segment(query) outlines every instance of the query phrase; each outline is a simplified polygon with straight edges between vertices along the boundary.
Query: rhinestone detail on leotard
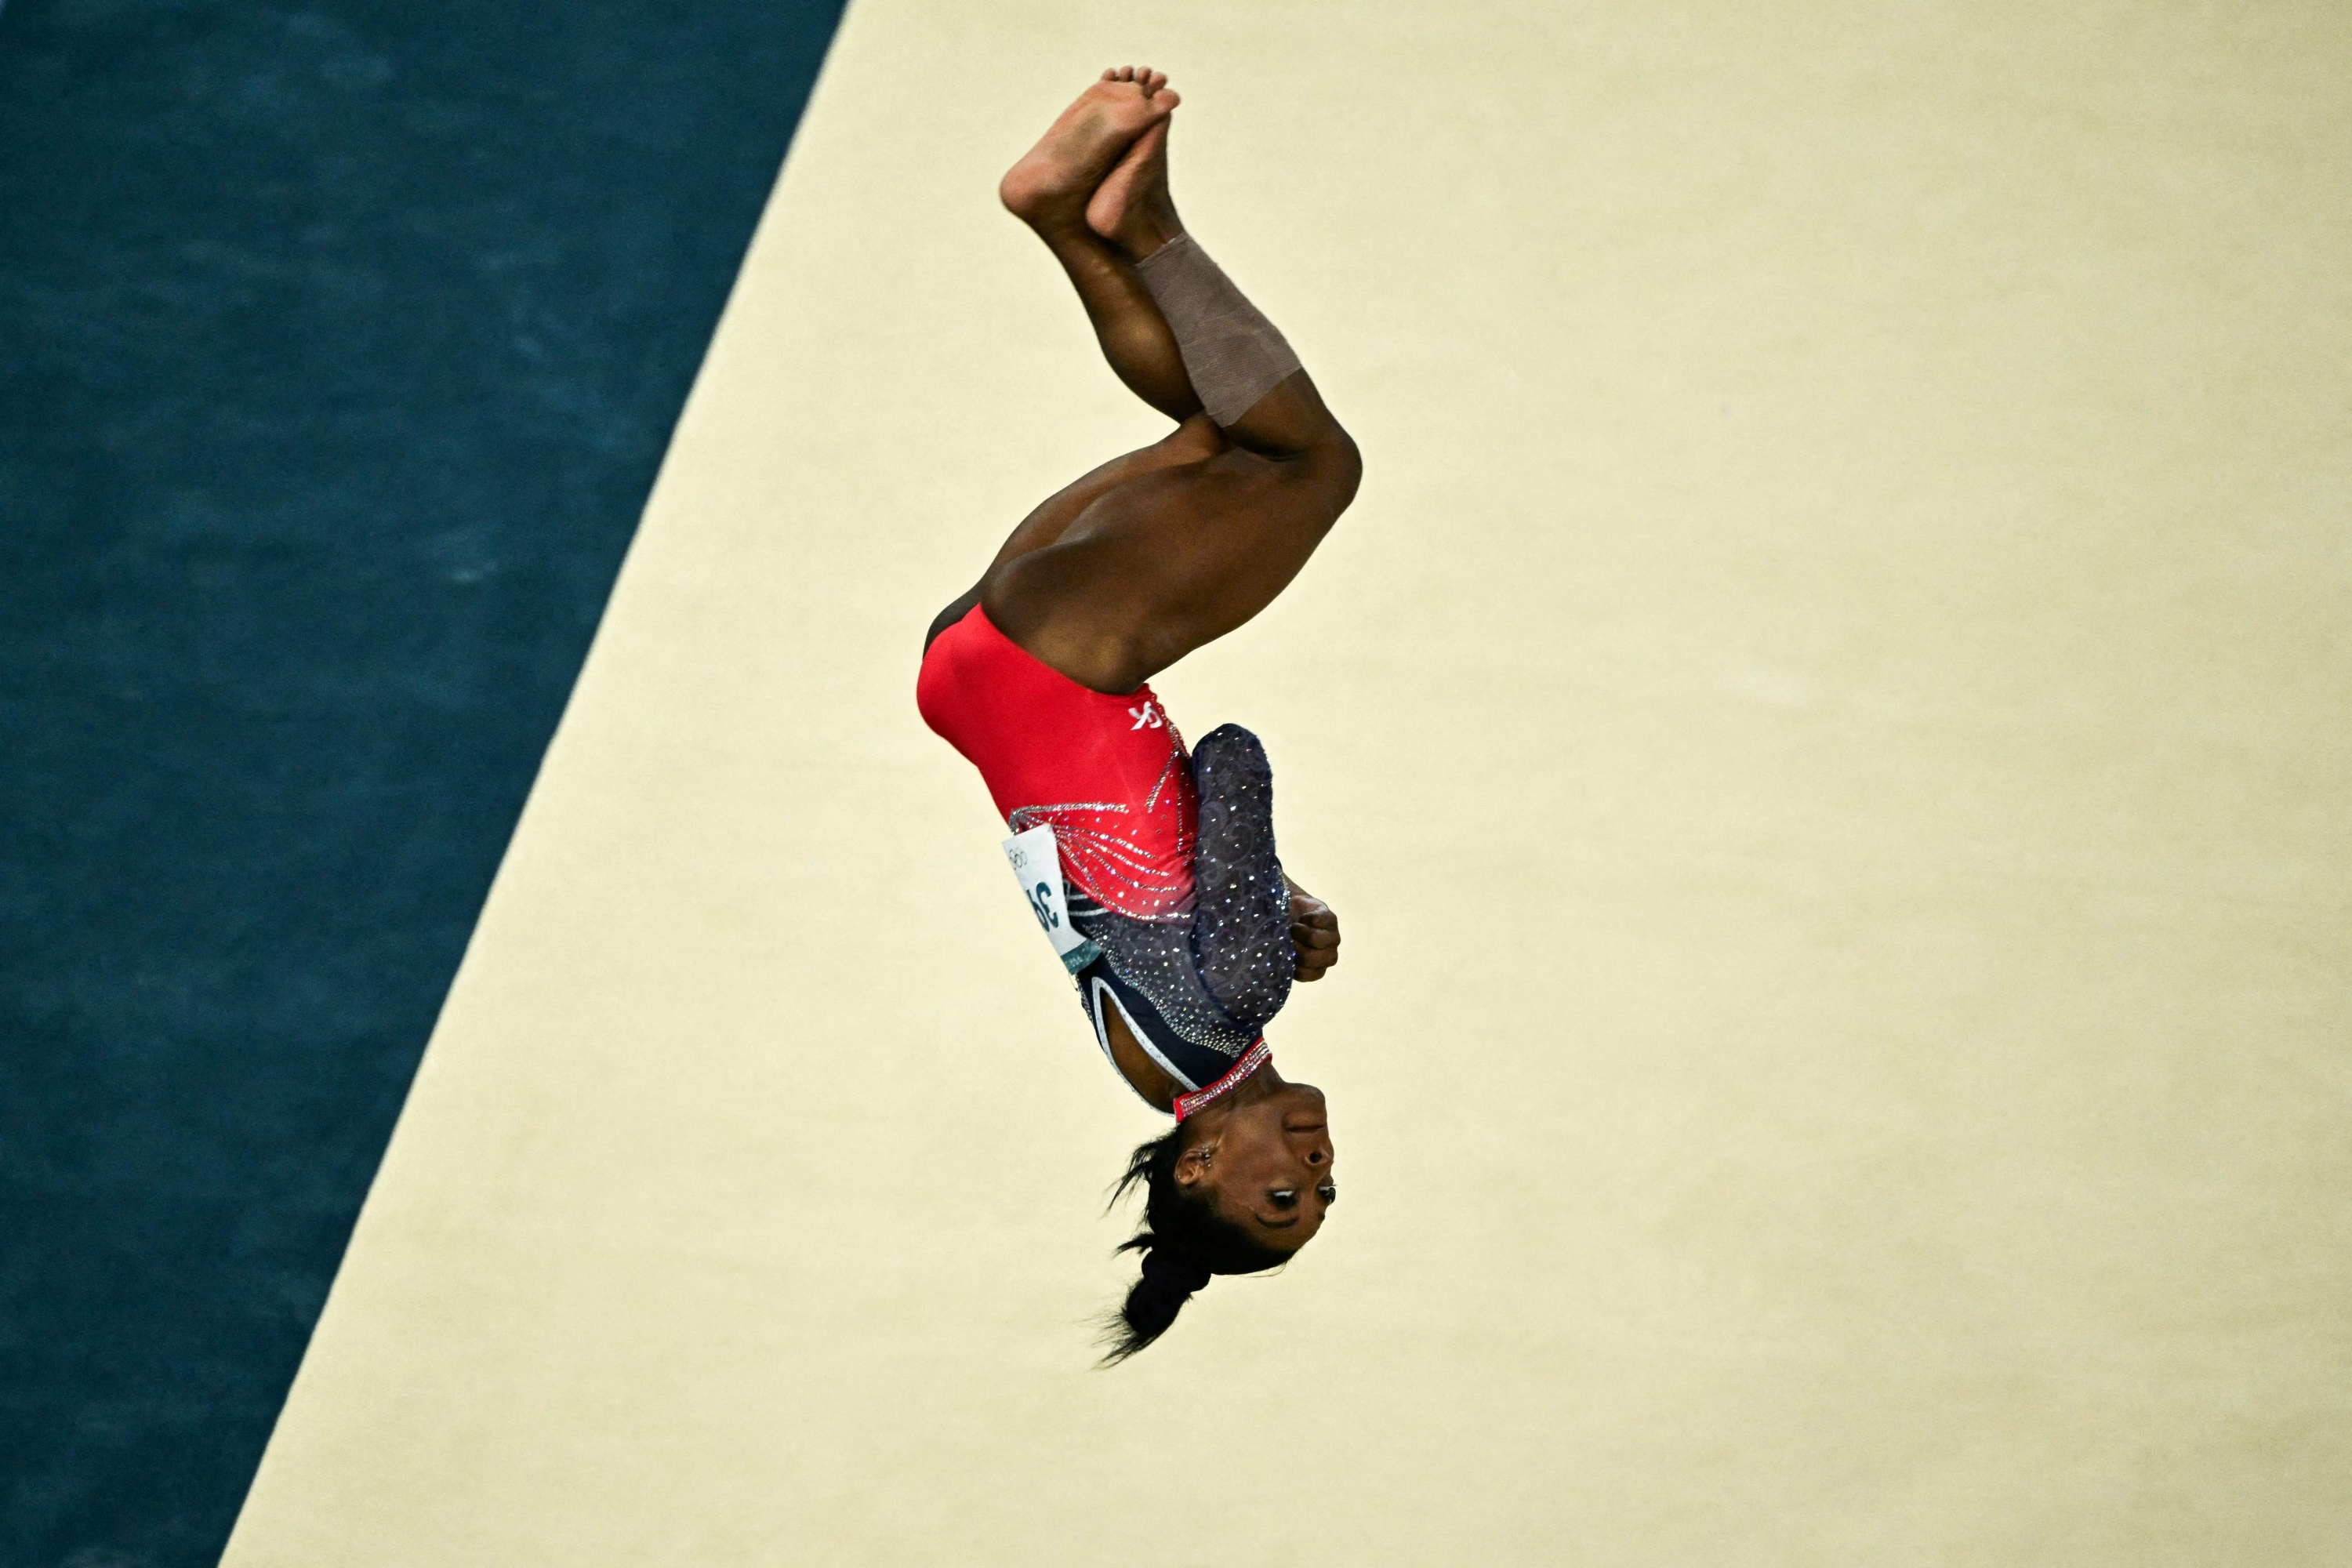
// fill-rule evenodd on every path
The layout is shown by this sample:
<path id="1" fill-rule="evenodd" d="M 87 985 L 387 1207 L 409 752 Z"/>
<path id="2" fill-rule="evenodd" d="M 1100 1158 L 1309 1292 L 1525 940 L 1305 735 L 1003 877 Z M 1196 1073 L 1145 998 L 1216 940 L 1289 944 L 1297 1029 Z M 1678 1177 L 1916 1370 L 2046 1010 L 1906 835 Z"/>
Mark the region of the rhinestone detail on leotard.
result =
<path id="1" fill-rule="evenodd" d="M 1172 841 L 1158 850 L 1138 837 L 1153 838 L 1129 804 L 1101 801 L 1029 805 L 1009 813 L 1007 824 L 1015 834 L 1041 825 L 1052 825 L 1067 881 L 1088 895 L 1089 900 L 1119 910 L 1129 918 L 1175 923 L 1188 922 L 1194 900 L 1189 865 L 1195 843 L 1194 823 L 1181 787 L 1189 761 L 1180 731 L 1163 718 L 1160 727 L 1171 743 L 1167 760 L 1142 802 L 1140 817 L 1154 817 L 1171 813 Z"/>
<path id="2" fill-rule="evenodd" d="M 1237 1087 L 1270 1060 L 1270 1047 L 1261 1039 L 1236 1062 L 1234 1068 L 1212 1083 L 1196 1091 L 1178 1096 L 1174 1102 L 1174 1116 L 1180 1124 L 1189 1117 Z"/>

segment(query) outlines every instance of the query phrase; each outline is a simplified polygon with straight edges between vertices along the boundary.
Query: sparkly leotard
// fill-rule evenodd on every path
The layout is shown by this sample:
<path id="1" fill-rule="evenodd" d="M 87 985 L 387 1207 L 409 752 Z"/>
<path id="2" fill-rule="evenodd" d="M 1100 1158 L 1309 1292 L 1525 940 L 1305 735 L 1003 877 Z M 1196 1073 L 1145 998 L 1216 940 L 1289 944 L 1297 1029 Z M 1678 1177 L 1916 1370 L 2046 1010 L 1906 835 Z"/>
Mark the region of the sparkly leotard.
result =
<path id="1" fill-rule="evenodd" d="M 1062 675 L 1011 642 L 977 605 L 927 647 L 917 686 L 918 705 L 927 723 L 978 767 L 1000 814 L 1015 831 L 1051 826 L 1072 926 L 1087 942 L 1068 955 L 1084 1008 L 1108 1057 L 1109 1010 L 1117 1009 L 1139 1044 L 1183 1088 L 1195 1090 L 1220 1079 L 1261 1039 L 1263 1028 L 1286 999 L 1294 963 L 1287 926 L 1287 892 L 1273 847 L 1270 771 L 1255 736 L 1234 725 L 1211 732 L 1191 756 L 1148 684 L 1123 697 L 1097 692 Z"/>

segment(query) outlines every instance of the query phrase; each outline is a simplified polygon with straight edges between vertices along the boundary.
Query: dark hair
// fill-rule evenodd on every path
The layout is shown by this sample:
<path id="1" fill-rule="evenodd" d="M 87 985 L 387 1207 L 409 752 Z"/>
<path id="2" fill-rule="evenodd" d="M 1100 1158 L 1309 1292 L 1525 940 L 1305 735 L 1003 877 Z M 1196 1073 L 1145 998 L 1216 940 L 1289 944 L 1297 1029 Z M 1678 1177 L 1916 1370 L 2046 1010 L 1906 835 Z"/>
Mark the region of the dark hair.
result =
<path id="1" fill-rule="evenodd" d="M 1181 1124 L 1163 1136 L 1139 1144 L 1110 1194 L 1112 1206 L 1139 1186 L 1145 1193 L 1144 1224 L 1118 1251 L 1141 1251 L 1141 1273 L 1119 1309 L 1104 1319 L 1106 1352 L 1101 1365 L 1117 1364 L 1153 1342 L 1171 1325 L 1189 1296 L 1204 1287 L 1213 1275 L 1255 1274 L 1287 1263 L 1290 1255 L 1264 1246 L 1236 1224 L 1218 1215 L 1207 1192 L 1189 1192 L 1176 1181 L 1175 1170 L 1187 1141 L 1187 1130 Z"/>

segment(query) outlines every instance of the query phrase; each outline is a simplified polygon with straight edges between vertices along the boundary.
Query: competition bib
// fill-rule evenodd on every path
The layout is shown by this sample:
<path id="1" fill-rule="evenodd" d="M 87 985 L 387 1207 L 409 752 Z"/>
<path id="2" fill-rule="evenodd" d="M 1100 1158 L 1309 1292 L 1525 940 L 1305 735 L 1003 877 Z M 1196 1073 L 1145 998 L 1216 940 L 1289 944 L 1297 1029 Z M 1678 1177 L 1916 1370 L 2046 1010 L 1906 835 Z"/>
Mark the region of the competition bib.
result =
<path id="1" fill-rule="evenodd" d="M 1085 967 L 1101 951 L 1076 931 L 1070 921 L 1055 836 L 1051 825 L 1040 825 L 1004 840 L 1003 847 L 1029 908 L 1066 967 L 1073 973 Z"/>

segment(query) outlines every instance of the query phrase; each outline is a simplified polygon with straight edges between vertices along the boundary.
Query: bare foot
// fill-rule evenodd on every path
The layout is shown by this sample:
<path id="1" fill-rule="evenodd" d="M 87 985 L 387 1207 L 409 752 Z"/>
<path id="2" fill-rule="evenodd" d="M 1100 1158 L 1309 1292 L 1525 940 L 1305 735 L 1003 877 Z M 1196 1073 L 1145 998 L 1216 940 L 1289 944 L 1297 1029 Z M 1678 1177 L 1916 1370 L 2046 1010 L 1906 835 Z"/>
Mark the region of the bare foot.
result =
<path id="1" fill-rule="evenodd" d="M 1008 210 L 1039 229 L 1085 223 L 1088 199 L 1124 153 L 1144 132 L 1163 122 L 1181 100 L 1167 86 L 1167 76 L 1146 68 L 1122 67 L 1108 70 L 1060 115 L 1036 145 L 1013 166 L 1000 184 L 1000 198 Z"/>
<path id="2" fill-rule="evenodd" d="M 1166 151 L 1170 122 L 1163 118 L 1141 134 L 1097 187 L 1085 211 L 1088 227 L 1139 261 L 1184 232 L 1168 187 Z"/>

